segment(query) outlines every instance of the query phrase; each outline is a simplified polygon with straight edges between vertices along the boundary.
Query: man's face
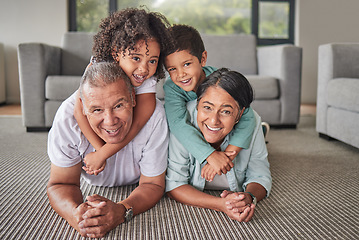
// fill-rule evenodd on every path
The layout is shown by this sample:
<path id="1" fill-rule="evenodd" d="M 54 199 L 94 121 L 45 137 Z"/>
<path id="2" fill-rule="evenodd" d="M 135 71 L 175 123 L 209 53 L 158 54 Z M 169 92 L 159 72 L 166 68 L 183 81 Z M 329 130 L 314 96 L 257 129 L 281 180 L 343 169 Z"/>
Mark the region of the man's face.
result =
<path id="1" fill-rule="evenodd" d="M 201 62 L 199 62 L 198 58 L 190 54 L 188 50 L 182 50 L 184 51 L 179 51 L 171 54 L 166 57 L 165 62 L 166 68 L 172 80 L 176 85 L 180 87 L 186 91 L 195 91 L 200 83 L 205 79 L 205 75 L 202 69 L 206 63 L 207 53 L 205 50 L 203 53 Z"/>
<path id="2" fill-rule="evenodd" d="M 139 40 L 135 46 L 136 50 L 130 50 L 126 49 L 125 52 L 118 53 L 116 59 L 123 70 L 130 79 L 133 86 L 137 87 L 141 85 L 147 79 L 155 74 L 157 69 L 160 53 L 160 46 L 158 42 L 154 40 L 147 41 L 147 46 L 144 40 Z"/>
<path id="3" fill-rule="evenodd" d="M 123 79 L 103 87 L 90 87 L 87 83 L 83 89 L 83 104 L 84 110 L 90 125 L 95 133 L 107 143 L 115 144 L 122 141 L 128 133 L 132 125 L 133 113 L 133 108 L 135 105 L 135 101 L 131 100 L 131 96 L 126 85 Z"/>

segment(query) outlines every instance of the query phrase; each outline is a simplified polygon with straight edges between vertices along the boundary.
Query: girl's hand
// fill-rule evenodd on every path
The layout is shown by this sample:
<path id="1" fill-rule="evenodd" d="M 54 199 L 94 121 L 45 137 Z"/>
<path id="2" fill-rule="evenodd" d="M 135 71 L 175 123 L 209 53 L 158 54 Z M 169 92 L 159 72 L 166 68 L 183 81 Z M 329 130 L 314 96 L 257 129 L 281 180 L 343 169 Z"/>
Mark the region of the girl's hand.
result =
<path id="1" fill-rule="evenodd" d="M 202 169 L 201 172 L 201 177 L 207 179 L 205 180 L 210 182 L 213 181 L 214 177 L 215 177 L 216 173 L 212 166 L 207 163 Z"/>
<path id="2" fill-rule="evenodd" d="M 104 169 L 106 165 L 106 160 L 101 160 L 103 159 L 99 158 L 99 154 L 96 152 L 92 152 L 88 154 L 87 154 L 84 159 L 84 163 L 87 165 L 82 167 L 86 172 L 87 173 L 91 175 L 97 175 L 104 170 Z"/>

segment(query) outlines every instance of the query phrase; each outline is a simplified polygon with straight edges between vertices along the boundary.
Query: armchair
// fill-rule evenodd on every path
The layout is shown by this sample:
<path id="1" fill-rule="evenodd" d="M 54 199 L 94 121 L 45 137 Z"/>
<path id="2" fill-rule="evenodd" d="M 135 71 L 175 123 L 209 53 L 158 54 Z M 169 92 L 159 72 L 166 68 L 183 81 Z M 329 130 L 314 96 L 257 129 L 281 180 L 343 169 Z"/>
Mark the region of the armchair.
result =
<path id="1" fill-rule="evenodd" d="M 332 43 L 319 46 L 318 57 L 318 78 L 317 101 L 316 129 L 320 136 L 327 139 L 334 138 L 353 146 L 359 148 L 359 126 L 358 128 L 359 117 L 359 43 Z"/>
<path id="2" fill-rule="evenodd" d="M 28 131 L 39 131 L 48 130 L 52 125 L 53 119 L 60 104 L 78 88 L 82 74 L 90 60 L 93 38 L 93 33 L 68 32 L 64 34 L 62 41 L 62 47 L 51 46 L 43 43 L 23 43 L 18 45 L 19 75 L 20 83 L 21 105 L 23 117 L 23 123 Z"/>

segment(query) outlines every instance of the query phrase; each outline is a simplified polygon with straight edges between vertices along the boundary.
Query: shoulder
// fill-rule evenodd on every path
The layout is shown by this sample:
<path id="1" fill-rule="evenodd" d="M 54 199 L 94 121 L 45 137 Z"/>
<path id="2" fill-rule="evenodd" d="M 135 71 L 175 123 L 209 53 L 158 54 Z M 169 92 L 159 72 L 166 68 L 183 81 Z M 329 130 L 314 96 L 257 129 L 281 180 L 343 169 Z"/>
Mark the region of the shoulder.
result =
<path id="1" fill-rule="evenodd" d="M 141 86 L 135 87 L 135 93 L 138 94 L 151 93 L 155 93 L 156 91 L 157 78 L 155 77 L 150 77 L 150 78 L 145 80 Z"/>
<path id="2" fill-rule="evenodd" d="M 217 68 L 210 66 L 205 66 L 201 68 L 204 70 L 204 71 L 206 75 L 207 76 L 211 74 L 212 73 L 217 70 Z"/>

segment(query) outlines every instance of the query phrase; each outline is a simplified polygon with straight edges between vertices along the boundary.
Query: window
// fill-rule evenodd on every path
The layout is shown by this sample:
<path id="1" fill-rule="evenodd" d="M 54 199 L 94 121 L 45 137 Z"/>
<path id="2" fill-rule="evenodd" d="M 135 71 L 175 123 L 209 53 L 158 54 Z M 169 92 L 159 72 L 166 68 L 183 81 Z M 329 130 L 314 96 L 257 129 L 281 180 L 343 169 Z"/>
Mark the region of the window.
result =
<path id="1" fill-rule="evenodd" d="M 239 0 L 235 1 L 231 0 L 189 0 L 185 1 L 181 0 L 69 0 L 69 27 L 70 31 L 76 31 L 97 32 L 99 23 L 101 19 L 107 16 L 109 12 L 128 7 L 135 7 L 144 6 L 151 11 L 160 12 L 165 15 L 171 24 L 187 24 L 193 26 L 201 33 L 222 35 L 244 33 L 248 34 L 252 33 L 258 37 L 258 44 L 265 45 L 279 43 L 293 43 L 294 39 L 294 0 L 279 0 L 275 1 L 261 0 Z"/>
<path id="2" fill-rule="evenodd" d="M 252 11 L 253 15 L 252 26 L 252 33 L 257 36 L 258 41 L 258 45 L 268 45 L 284 43 L 294 43 L 294 0 L 253 0 L 253 6 Z"/>

